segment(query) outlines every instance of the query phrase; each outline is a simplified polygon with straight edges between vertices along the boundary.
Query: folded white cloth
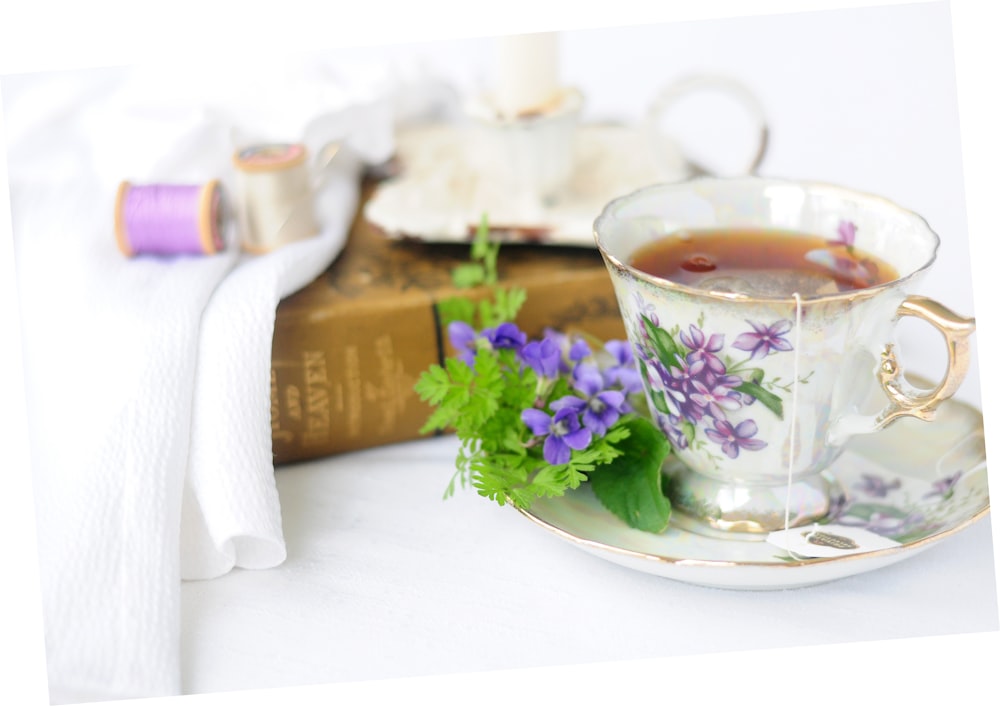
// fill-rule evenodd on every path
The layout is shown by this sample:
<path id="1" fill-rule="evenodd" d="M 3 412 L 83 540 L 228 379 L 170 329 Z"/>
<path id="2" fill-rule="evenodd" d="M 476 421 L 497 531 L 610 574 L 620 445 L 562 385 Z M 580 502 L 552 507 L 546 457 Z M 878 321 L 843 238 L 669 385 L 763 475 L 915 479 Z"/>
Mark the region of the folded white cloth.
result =
<path id="1" fill-rule="evenodd" d="M 245 87 L 256 94 L 211 92 L 223 76 L 134 69 L 4 78 L 3 85 L 16 264 L 21 308 L 32 472 L 34 478 L 50 695 L 53 703 L 180 694 L 179 605 L 180 580 L 215 577 L 235 567 L 264 568 L 280 565 L 285 556 L 279 501 L 274 483 L 270 430 L 270 352 L 277 302 L 319 275 L 341 250 L 357 204 L 360 168 L 392 156 L 393 105 L 381 93 L 348 91 L 330 73 L 302 71 L 292 94 L 278 71 Z M 115 248 L 112 214 L 118 181 L 200 183 L 216 177 L 234 195 L 231 157 L 235 149 L 252 141 L 303 141 L 314 155 L 331 140 L 343 143 L 317 192 L 316 208 L 322 234 L 261 256 L 241 255 L 233 242 L 217 255 L 125 258 Z M 280 119 L 262 107 L 283 101 L 288 110 Z M 339 93 L 315 88 L 340 84 Z"/>
<path id="2" fill-rule="evenodd" d="M 237 261 L 234 252 L 203 258 L 125 260 L 116 249 L 107 226 L 108 211 L 94 186 L 22 190 L 12 177 L 12 217 L 21 307 L 31 458 L 34 485 L 50 696 L 56 704 L 72 700 L 176 693 L 179 634 L 174 616 L 179 608 L 178 530 L 188 447 L 201 314 L 215 288 Z"/>
<path id="3" fill-rule="evenodd" d="M 270 365 L 276 306 L 281 299 L 318 276 L 342 246 L 357 204 L 358 184 L 356 170 L 349 167 L 337 169 L 317 197 L 325 229 L 319 237 L 290 244 L 264 256 L 246 260 L 217 287 L 203 313 L 191 419 L 192 434 L 181 526 L 181 574 L 184 579 L 212 578 L 238 565 L 245 568 L 267 568 L 277 565 L 285 558 L 278 499 L 273 476 L 270 413 Z"/>

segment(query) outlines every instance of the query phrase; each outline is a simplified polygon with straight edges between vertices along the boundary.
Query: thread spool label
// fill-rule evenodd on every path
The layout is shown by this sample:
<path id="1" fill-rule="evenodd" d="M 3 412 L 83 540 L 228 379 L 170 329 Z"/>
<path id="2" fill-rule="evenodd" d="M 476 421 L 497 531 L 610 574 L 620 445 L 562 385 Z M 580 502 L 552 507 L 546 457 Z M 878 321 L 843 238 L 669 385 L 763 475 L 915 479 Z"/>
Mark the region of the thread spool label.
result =
<path id="1" fill-rule="evenodd" d="M 251 146 L 238 151 L 234 158 L 235 166 L 244 171 L 270 171 L 295 167 L 305 162 L 306 152 L 304 145 L 296 143 L 275 143 Z"/>

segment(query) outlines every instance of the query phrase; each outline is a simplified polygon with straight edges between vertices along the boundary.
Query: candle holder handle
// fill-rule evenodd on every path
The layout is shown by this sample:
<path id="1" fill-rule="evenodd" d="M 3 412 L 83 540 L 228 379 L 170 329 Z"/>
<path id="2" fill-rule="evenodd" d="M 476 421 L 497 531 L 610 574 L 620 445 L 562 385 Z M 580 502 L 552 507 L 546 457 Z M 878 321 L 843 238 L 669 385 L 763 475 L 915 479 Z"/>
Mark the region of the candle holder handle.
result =
<path id="1" fill-rule="evenodd" d="M 756 147 L 747 165 L 740 174 L 754 175 L 765 157 L 769 141 L 769 129 L 763 107 L 757 97 L 745 84 L 730 76 L 711 74 L 693 74 L 674 81 L 661 90 L 648 109 L 644 125 L 646 135 L 660 164 L 667 164 L 666 171 L 675 171 L 678 158 L 682 160 L 688 177 L 705 176 L 718 176 L 716 172 L 689 156 L 679 152 L 674 142 L 666 137 L 661 127 L 664 116 L 682 99 L 692 94 L 713 91 L 724 94 L 736 100 L 745 110 L 752 121 L 758 137 Z"/>

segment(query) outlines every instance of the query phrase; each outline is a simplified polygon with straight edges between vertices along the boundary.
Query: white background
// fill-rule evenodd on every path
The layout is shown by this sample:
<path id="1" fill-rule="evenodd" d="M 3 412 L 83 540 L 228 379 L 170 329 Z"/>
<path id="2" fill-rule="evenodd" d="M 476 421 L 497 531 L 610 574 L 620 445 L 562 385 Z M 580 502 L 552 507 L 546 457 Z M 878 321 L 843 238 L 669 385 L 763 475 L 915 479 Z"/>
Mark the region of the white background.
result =
<path id="1" fill-rule="evenodd" d="M 759 94 L 771 119 L 774 139 L 761 171 L 769 175 L 826 180 L 880 193 L 920 212 L 942 236 L 941 258 L 923 290 L 962 312 L 978 315 L 979 360 L 989 360 L 994 294 L 987 238 L 995 230 L 995 106 L 980 101 L 994 92 L 982 67 L 990 23 L 972 3 L 920 4 L 816 14 L 777 15 L 647 27 L 619 32 L 588 30 L 564 35 L 563 58 L 566 80 L 585 89 L 589 117 L 637 119 L 659 85 L 691 71 L 716 69 L 739 76 Z M 125 3 L 88 4 L 5 14 L 0 71 L 13 72 L 109 63 L 179 54 L 169 37 L 186 37 L 184 55 L 206 60 L 212 50 L 267 52 L 276 43 L 283 50 L 358 41 L 357 28 L 334 10 L 286 5 L 279 23 L 231 7 L 178 20 L 175 14 Z M 888 650 L 874 643 L 791 652 L 750 652 L 746 639 L 732 640 L 740 655 L 723 655 L 725 642 L 700 636 L 695 641 L 709 658 L 684 658 L 683 635 L 663 635 L 667 648 L 640 656 L 670 659 L 547 672 L 543 693 L 557 684 L 592 684 L 591 694 L 618 694 L 638 686 L 661 689 L 684 673 L 703 680 L 720 670 L 741 676 L 766 670 L 772 688 L 794 687 L 796 672 L 815 662 L 848 662 L 862 669 L 899 667 L 924 693 L 954 696 L 971 684 L 991 684 L 985 667 L 997 654 L 995 584 L 979 598 L 992 594 L 992 605 L 948 606 L 948 615 L 963 615 L 970 633 L 986 629 L 991 634 L 895 641 Z M 16 375 L 4 396 L 14 417 L 3 426 L 10 431 L 10 507 L 4 516 L 14 555 L 6 563 L 16 591 L 7 602 L 22 631 L 11 635 L 10 655 L 4 659 L 41 704 L 44 680 L 31 514 L 21 390 Z M 587 15 L 575 5 L 571 17 L 554 8 L 543 14 L 485 15 L 480 24 L 438 22 L 449 14 L 423 6 L 425 17 L 382 23 L 374 7 L 368 40 L 376 42 L 427 36 L 487 34 L 512 29 L 545 29 L 678 18 L 693 9 L 664 8 L 659 16 L 617 2 L 619 14 Z M 939 581 L 942 598 L 960 577 L 934 573 L 934 563 L 979 562 L 990 553 L 989 531 L 980 526 L 973 548 L 955 540 L 921 571 L 904 565 L 832 589 L 841 600 L 893 602 L 889 590 L 903 590 L 909 581 Z M 283 648 L 295 655 L 294 635 L 257 635 L 263 644 L 238 646 L 247 658 L 216 670 L 216 687 L 240 688 L 226 679 L 243 678 L 246 686 L 280 685 Z M 414 664 L 397 666 L 364 662 L 364 634 L 341 636 L 361 643 L 345 653 L 337 671 L 345 680 L 444 673 L 477 664 L 471 656 L 466 665 L 440 663 L 412 648 Z M 489 43 L 459 41 L 423 47 L 418 53 L 469 88 L 489 79 Z M 494 693 L 495 676 L 409 684 L 349 685 L 296 695 L 297 700 L 324 693 L 352 699 L 436 690 L 447 695 Z M 750 613 L 769 598 L 721 598 L 682 586 L 645 584 L 647 601 L 683 599 L 709 613 L 707 630 L 724 631 L 739 601 Z M 853 640 L 849 630 L 831 630 L 827 640 L 811 631 L 806 594 L 794 593 L 782 631 L 772 631 L 756 646 L 776 648 Z M 9 239 L 2 236 L 4 322 L 14 344 L 3 346 L 8 369 L 18 369 L 17 322 Z M 864 640 L 935 634 L 940 606 L 910 603 L 891 634 L 861 636 Z M 961 396 L 982 404 L 990 421 L 989 370 L 984 364 L 970 379 Z M 218 635 L 205 639 L 206 653 L 192 655 L 191 671 L 199 672 L 198 661 L 233 657 Z M 704 16 L 752 11 L 745 4 L 701 3 L 696 10 Z M 482 663 L 482 669 L 531 667 L 564 662 L 556 656 L 550 661 Z M 401 459 L 390 450 L 355 463 L 387 468 Z M 918 693 L 898 682 L 867 687 L 885 695 Z M 788 3 L 754 3 L 753 13 L 793 10 Z M 711 686 L 747 700 L 736 679 Z M 508 682 L 537 684 L 531 671 L 504 674 Z M 915 351 L 917 367 L 933 365 L 934 351 Z M 449 471 L 429 479 L 435 498 Z M 244 573 L 234 579 L 251 591 L 257 577 Z M 458 625 L 475 623 L 474 602 Z M 327 631 L 336 635 L 339 626 L 332 608 Z M 225 586 L 199 588 L 225 599 Z M 373 60 L 372 51 L 355 51 L 353 60 Z M 0 223 L 8 223 L 5 196 L 0 201 Z M 246 630 L 220 619 L 219 629 Z M 844 7 L 855 3 L 822 3 L 816 7 Z M 471 8 L 451 5 L 452 17 Z M 32 31 L 14 31 L 22 20 Z M 960 38 L 952 44 L 950 21 Z M 495 515 L 484 506 L 484 523 Z M 427 607 L 446 614 L 448 605 Z M 396 15 L 417 9 L 390 8 Z M 307 20 L 317 11 L 325 22 Z"/>

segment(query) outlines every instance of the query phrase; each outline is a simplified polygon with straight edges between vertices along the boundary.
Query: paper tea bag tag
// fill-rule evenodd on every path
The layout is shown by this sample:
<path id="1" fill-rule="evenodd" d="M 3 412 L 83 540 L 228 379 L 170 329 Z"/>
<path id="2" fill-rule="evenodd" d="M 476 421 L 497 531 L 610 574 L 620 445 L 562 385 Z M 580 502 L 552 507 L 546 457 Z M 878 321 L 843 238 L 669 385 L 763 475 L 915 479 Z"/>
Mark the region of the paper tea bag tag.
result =
<path id="1" fill-rule="evenodd" d="M 802 527 L 772 532 L 767 537 L 768 542 L 797 556 L 811 558 L 829 558 L 898 547 L 900 543 L 859 527 L 852 527 L 840 525 L 814 525 L 810 527 Z"/>

